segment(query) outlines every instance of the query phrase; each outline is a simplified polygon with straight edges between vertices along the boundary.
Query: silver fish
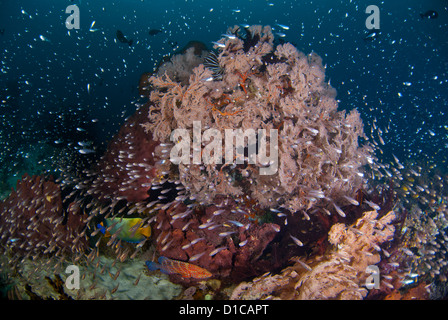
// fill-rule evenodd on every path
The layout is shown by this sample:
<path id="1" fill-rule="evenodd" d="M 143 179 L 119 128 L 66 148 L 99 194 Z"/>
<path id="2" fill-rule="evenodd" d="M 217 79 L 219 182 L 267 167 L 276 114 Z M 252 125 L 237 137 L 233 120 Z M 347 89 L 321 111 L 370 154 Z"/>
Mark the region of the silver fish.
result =
<path id="1" fill-rule="evenodd" d="M 195 261 L 201 258 L 205 253 L 206 252 L 202 252 L 202 253 L 197 254 L 193 256 L 189 259 L 190 263 L 192 261 Z"/>
<path id="2" fill-rule="evenodd" d="M 228 247 L 222 246 L 224 247 L 220 247 L 215 249 L 209 253 L 209 256 L 213 257 L 215 255 L 221 251 L 227 248 Z"/>
<path id="3" fill-rule="evenodd" d="M 290 234 L 290 236 L 296 245 L 301 246 L 303 246 L 303 243 L 298 239 Z"/>

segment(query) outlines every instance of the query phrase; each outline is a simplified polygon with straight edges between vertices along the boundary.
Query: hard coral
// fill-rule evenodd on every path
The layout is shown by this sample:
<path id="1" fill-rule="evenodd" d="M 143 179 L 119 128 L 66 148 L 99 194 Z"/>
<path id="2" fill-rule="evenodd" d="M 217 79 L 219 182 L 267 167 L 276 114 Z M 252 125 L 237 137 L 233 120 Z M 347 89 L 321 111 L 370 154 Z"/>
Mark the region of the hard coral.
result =
<path id="1" fill-rule="evenodd" d="M 166 73 L 153 76 L 149 79 L 154 89 L 150 95 L 149 121 L 145 125 L 156 140 L 169 144 L 172 131 L 180 128 L 190 130 L 188 138 L 193 138 L 193 121 L 199 121 L 201 136 L 207 129 L 216 129 L 223 137 L 225 129 L 259 130 L 266 129 L 266 136 L 254 135 L 258 143 L 266 139 L 266 151 L 278 150 L 278 157 L 267 163 L 260 160 L 262 149 L 256 151 L 259 160 L 252 162 L 244 155 L 242 164 L 222 158 L 220 162 L 210 164 L 182 163 L 171 166 L 171 173 L 178 178 L 187 190 L 202 205 L 212 205 L 217 195 L 246 196 L 254 200 L 263 208 L 280 206 L 294 213 L 299 210 L 308 210 L 317 206 L 332 207 L 333 202 L 339 205 L 349 204 L 343 195 L 352 196 L 364 183 L 362 168 L 371 150 L 358 145 L 358 138 L 364 136 L 362 122 L 358 112 L 354 110 L 347 114 L 343 111 L 337 111 L 338 105 L 335 99 L 335 89 L 325 82 L 325 71 L 320 57 L 315 54 L 305 55 L 288 43 L 274 47 L 273 36 L 270 27 L 252 26 L 243 35 L 238 27 L 230 28 L 227 33 L 237 35 L 219 40 L 223 45 L 214 56 L 212 69 L 200 64 L 191 71 L 188 80 L 177 81 L 174 76 Z M 202 142 L 200 146 L 202 159 L 210 149 L 211 143 Z M 270 176 L 260 173 L 267 166 L 276 167 Z M 274 137 L 268 133 L 278 131 L 278 146 L 274 145 Z M 191 156 L 198 147 L 193 143 L 189 148 Z M 219 69 L 220 77 L 213 74 Z M 253 147 L 246 144 L 245 150 Z M 177 62 L 185 61 L 178 57 Z"/>

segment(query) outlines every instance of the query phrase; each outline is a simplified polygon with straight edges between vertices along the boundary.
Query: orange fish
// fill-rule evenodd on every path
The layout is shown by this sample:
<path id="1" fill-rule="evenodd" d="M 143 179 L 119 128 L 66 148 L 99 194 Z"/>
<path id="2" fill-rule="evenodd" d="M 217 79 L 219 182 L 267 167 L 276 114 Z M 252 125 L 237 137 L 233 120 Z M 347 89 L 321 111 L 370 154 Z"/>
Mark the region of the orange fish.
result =
<path id="1" fill-rule="evenodd" d="M 186 278 L 205 279 L 210 277 L 213 275 L 209 271 L 205 269 L 195 265 L 185 262 L 170 259 L 162 256 L 158 258 L 158 263 L 150 261 L 146 261 L 146 265 L 150 271 L 160 269 L 163 273 L 170 274 L 179 274 L 183 277 Z"/>

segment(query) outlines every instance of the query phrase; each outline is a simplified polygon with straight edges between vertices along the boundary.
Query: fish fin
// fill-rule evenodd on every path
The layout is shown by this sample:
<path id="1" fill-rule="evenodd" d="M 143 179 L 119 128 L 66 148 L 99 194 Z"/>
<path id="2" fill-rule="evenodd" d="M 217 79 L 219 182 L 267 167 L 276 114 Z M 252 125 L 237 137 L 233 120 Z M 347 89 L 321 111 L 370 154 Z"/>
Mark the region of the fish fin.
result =
<path id="1" fill-rule="evenodd" d="M 105 237 L 110 237 L 111 235 L 107 230 L 106 232 L 106 227 L 105 229 L 104 225 L 102 221 L 101 223 L 97 224 L 97 227 L 101 230 L 99 231 L 105 235 Z"/>
<path id="2" fill-rule="evenodd" d="M 153 271 L 160 270 L 162 273 L 167 274 L 171 274 L 171 272 L 163 267 L 160 263 L 158 263 L 150 261 L 146 261 L 146 263 L 145 263 L 149 271 Z M 167 257 L 166 259 L 168 259 Z M 159 259 L 160 261 L 160 258 Z"/>
<path id="3" fill-rule="evenodd" d="M 163 264 L 164 262 L 168 262 L 172 260 L 168 258 L 163 256 L 160 256 L 158 259 L 159 264 Z"/>
<path id="4" fill-rule="evenodd" d="M 141 242 L 140 240 L 123 240 L 128 243 L 137 244 Z"/>
<path id="5" fill-rule="evenodd" d="M 132 39 L 128 42 L 129 46 L 132 46 L 133 42 L 133 39 Z"/>
<path id="6" fill-rule="evenodd" d="M 158 263 L 150 261 L 146 261 L 145 263 L 147 267 L 150 271 L 154 271 L 160 269 L 161 269 L 161 265 Z"/>
<path id="7" fill-rule="evenodd" d="M 143 235 L 148 238 L 149 237 L 151 236 L 151 230 L 150 226 L 146 226 L 148 227 L 140 228 L 138 229 L 138 233 L 139 232 Z"/>
<path id="8" fill-rule="evenodd" d="M 106 231 L 104 226 L 102 222 L 98 224 L 97 223 L 97 227 L 101 230 L 99 231 L 104 234 Z"/>

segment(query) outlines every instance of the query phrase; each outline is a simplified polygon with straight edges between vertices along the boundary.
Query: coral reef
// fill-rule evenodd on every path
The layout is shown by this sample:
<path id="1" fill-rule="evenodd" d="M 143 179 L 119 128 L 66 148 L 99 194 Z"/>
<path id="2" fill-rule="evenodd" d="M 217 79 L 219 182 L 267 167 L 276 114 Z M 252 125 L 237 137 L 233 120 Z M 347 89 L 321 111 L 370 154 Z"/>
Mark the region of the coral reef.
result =
<path id="1" fill-rule="evenodd" d="M 82 253 L 87 247 L 86 224 L 87 216 L 81 213 L 78 206 L 70 206 L 66 209 L 63 208 L 60 188 L 58 184 L 39 176 L 31 176 L 25 175 L 17 183 L 16 189 L 4 200 L 0 204 L 0 233 L 1 253 L 6 254 L 11 254 L 19 259 L 18 254 L 35 257 L 44 254 L 50 254 L 62 255 L 66 253 Z"/>
<path id="2" fill-rule="evenodd" d="M 191 262 L 206 269 L 213 274 L 213 278 L 228 278 L 239 279 L 265 272 L 271 264 L 267 261 L 260 258 L 263 252 L 280 229 L 278 225 L 271 223 L 258 225 L 245 218 L 236 202 L 222 196 L 216 204 L 205 208 L 199 207 L 189 208 L 185 204 L 177 202 L 166 210 L 160 210 L 155 219 L 154 233 L 156 249 L 160 254 L 173 259 Z M 187 283 L 192 280 L 172 275 L 173 281 Z"/>
<path id="3" fill-rule="evenodd" d="M 153 300 L 172 299 L 178 296 L 182 291 L 182 286 L 171 283 L 166 275 L 146 275 L 144 261 L 136 260 L 117 263 L 112 259 L 100 255 L 93 263 L 77 262 L 81 278 L 79 289 L 70 289 L 65 285 L 68 275 L 65 270 L 69 263 L 60 263 L 54 259 L 44 259 L 33 261 L 27 259 L 23 262 L 19 271 L 21 275 L 16 282 L 16 294 L 19 299 L 49 299 L 53 300 L 68 299 L 86 300 L 94 299 L 99 300 L 104 299 L 137 300 L 149 299 Z"/>
<path id="4" fill-rule="evenodd" d="M 374 154 L 380 148 L 374 140 L 364 141 L 363 123 L 357 110 L 338 110 L 336 91 L 325 79 L 325 69 L 319 55 L 299 52 L 291 43 L 275 42 L 271 27 L 253 26 L 246 28 L 236 26 L 229 29 L 209 52 L 201 42 L 191 42 L 177 54 L 162 61 L 155 71 L 142 74 L 138 90 L 144 103 L 127 120 L 109 143 L 103 156 L 87 171 L 84 164 L 63 172 L 59 184 L 49 178 L 25 175 L 8 197 L 0 203 L 0 279 L 3 295 L 12 298 L 39 299 L 406 299 L 446 296 L 447 284 L 448 198 L 444 187 L 446 179 L 436 175 L 429 177 L 422 168 L 407 171 L 395 157 L 397 166 L 380 163 Z M 64 268 L 73 264 L 80 268 L 80 289 L 68 289 L 64 284 L 68 276 Z M 369 287 L 376 269 L 381 277 L 380 286 Z M 229 152 L 227 143 L 237 147 Z"/>
<path id="5" fill-rule="evenodd" d="M 100 160 L 95 171 L 95 179 L 88 187 L 88 193 L 96 197 L 97 199 L 109 202 L 124 199 L 129 202 L 137 202 L 145 200 L 149 197 L 149 191 L 154 181 L 160 181 L 161 174 L 159 172 L 164 169 L 159 167 L 158 163 L 163 157 L 160 153 L 159 143 L 155 141 L 150 133 L 146 133 L 140 124 L 147 111 L 146 107 L 142 107 L 134 115 L 129 118 L 109 144 L 106 152 Z"/>
<path id="6" fill-rule="evenodd" d="M 183 85 L 187 85 L 190 77 L 194 68 L 198 66 L 204 62 L 204 60 L 208 53 L 205 49 L 200 47 L 202 46 L 197 46 L 193 43 L 189 43 L 186 47 L 181 54 L 177 54 L 172 57 L 169 61 L 160 65 L 155 75 L 157 76 L 161 76 L 165 75 L 174 81 L 182 84 Z M 151 79 L 148 80 L 151 82 Z"/>
<path id="7" fill-rule="evenodd" d="M 427 205 L 420 205 L 414 204 L 408 212 L 402 231 L 402 250 L 405 250 L 405 257 L 412 261 L 406 262 L 409 266 L 409 274 L 413 274 L 418 275 L 419 279 L 435 281 L 447 282 L 448 272 L 448 263 L 445 257 L 448 252 L 448 228 L 448 197 L 444 196 L 439 192 Z M 414 279 L 418 276 L 413 276 Z"/>
<path id="8" fill-rule="evenodd" d="M 448 199 L 446 187 L 447 177 L 443 177 L 432 168 L 424 168 L 410 164 L 395 176 L 396 189 L 400 199 L 398 206 L 401 213 L 399 228 L 394 241 L 388 250 L 387 258 L 379 264 L 381 273 L 387 277 L 390 285 L 382 288 L 376 293 L 375 298 L 398 299 L 424 299 L 429 297 L 435 299 L 445 297 L 447 292 L 448 264 L 446 260 L 448 235 L 446 231 L 448 226 Z"/>
<path id="9" fill-rule="evenodd" d="M 343 196 L 352 196 L 364 184 L 362 167 L 371 151 L 369 147 L 360 147 L 357 139 L 364 136 L 362 123 L 358 111 L 352 110 L 349 114 L 337 110 L 335 91 L 325 80 L 325 71 L 320 57 L 314 53 L 306 56 L 288 43 L 274 47 L 272 33 L 270 27 L 253 26 L 244 30 L 245 34 L 237 27 L 229 29 L 227 33 L 235 36 L 221 38 L 216 59 L 223 71 L 222 80 L 214 80 L 213 71 L 201 64 L 193 69 L 188 81 L 178 81 L 167 72 L 162 75 L 155 75 L 149 80 L 153 88 L 150 94 L 149 121 L 144 125 L 147 133 L 163 143 L 170 143 L 170 135 L 174 129 L 187 129 L 192 139 L 193 121 L 200 121 L 200 134 L 209 129 L 215 129 L 224 136 L 225 129 L 253 130 L 256 140 L 259 144 L 264 139 L 268 151 L 278 151 L 278 167 L 269 175 L 261 174 L 264 168 L 277 165 L 277 158 L 267 162 L 250 160 L 245 151 L 237 156 L 237 163 L 232 159 L 217 156 L 218 163 L 182 163 L 171 168 L 171 173 L 175 175 L 200 204 L 213 204 L 215 196 L 222 194 L 232 196 L 245 195 L 257 201 L 263 208 L 280 206 L 293 212 L 319 206 L 343 205 L 348 203 Z M 200 149 L 203 160 L 212 143 L 189 146 L 189 155 Z M 278 129 L 278 150 L 274 144 L 274 137 L 267 134 Z M 266 136 L 256 135 L 259 129 L 268 130 Z M 260 160 L 262 150 L 258 150 L 257 155 Z M 255 146 L 248 145 L 244 150 Z"/>
<path id="10" fill-rule="evenodd" d="M 299 258 L 295 258 L 296 264 L 283 270 L 281 274 L 273 275 L 263 275 L 249 283 L 243 282 L 232 292 L 231 299 L 361 299 L 367 296 L 368 290 L 364 287 L 369 276 L 369 266 L 375 265 L 380 262 L 381 243 L 393 240 L 395 228 L 392 224 L 396 214 L 391 211 L 381 218 L 376 211 L 365 212 L 363 216 L 350 226 L 340 223 L 333 225 L 329 233 L 329 241 L 333 247 L 322 256 L 316 256 L 304 261 Z"/>
<path id="11" fill-rule="evenodd" d="M 326 218 L 332 211 L 344 219 L 343 207 L 355 203 L 356 192 L 364 186 L 362 167 L 370 157 L 372 150 L 370 146 L 359 147 L 357 139 L 364 137 L 362 121 L 355 109 L 348 114 L 337 110 L 336 91 L 325 80 L 325 71 L 320 57 L 315 54 L 305 55 L 288 43 L 274 46 L 274 39 L 270 27 L 253 26 L 243 30 L 234 27 L 217 44 L 218 52 L 207 53 L 189 48 L 161 65 L 151 78 L 147 73 L 141 83 L 141 91 L 149 100 L 134 123 L 144 129 L 150 139 L 159 141 L 158 157 L 167 156 L 162 161 L 165 168 L 158 171 L 173 183 L 177 192 L 174 204 L 167 203 L 156 216 L 155 241 L 158 254 L 176 260 L 193 262 L 213 273 L 215 277 L 235 280 L 261 274 L 273 267 L 280 267 L 294 253 L 287 245 L 294 241 L 300 247 L 304 245 L 295 235 L 301 232 L 301 239 L 312 245 L 325 239 L 324 234 L 337 219 Z M 247 134 L 248 144 L 237 145 L 236 152 L 228 160 L 227 153 L 219 153 L 220 141 L 217 149 L 209 147 L 213 144 L 199 141 L 210 129 L 218 135 L 213 140 L 223 136 L 226 129 L 245 130 L 236 132 L 231 141 Z M 180 143 L 192 138 L 193 143 L 181 151 L 183 161 L 177 163 L 172 157 Z M 184 135 L 173 140 L 172 132 L 181 128 Z M 268 252 L 277 256 L 271 262 L 261 256 Z M 271 242 L 275 236 L 287 230 L 288 237 L 279 236 L 276 243 Z M 259 220 L 263 215 L 277 223 L 265 223 Z M 158 184 L 151 179 L 145 183 L 156 189 Z M 186 279 L 172 275 L 172 280 L 181 282 Z M 169 194 L 173 186 L 161 187 Z M 301 220 L 294 216 L 297 211 L 302 211 Z M 309 213 L 317 213 L 318 218 L 311 219 Z M 146 121 L 140 116 L 148 109 Z M 274 139 L 278 130 L 278 146 Z M 307 246 L 301 253 L 311 250 Z M 144 200 L 142 196 L 134 201 Z"/>

